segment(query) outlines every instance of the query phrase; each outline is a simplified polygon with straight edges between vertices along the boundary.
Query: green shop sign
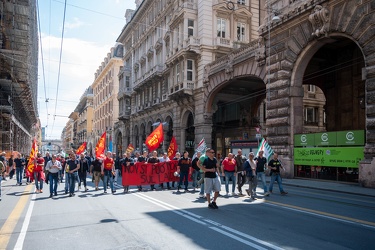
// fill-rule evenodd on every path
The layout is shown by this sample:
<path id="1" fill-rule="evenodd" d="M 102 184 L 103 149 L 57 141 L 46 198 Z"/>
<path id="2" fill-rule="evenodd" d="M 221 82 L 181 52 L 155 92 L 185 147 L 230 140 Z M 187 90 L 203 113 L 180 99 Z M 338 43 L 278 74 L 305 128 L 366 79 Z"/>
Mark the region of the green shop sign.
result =
<path id="1" fill-rule="evenodd" d="M 316 147 L 314 148 L 294 148 L 294 164 L 297 165 L 325 166 L 339 167 L 343 167 L 358 168 L 360 162 L 364 157 L 364 147 Z"/>
<path id="2" fill-rule="evenodd" d="M 323 133 L 316 133 L 314 134 L 315 140 L 315 145 L 318 146 L 334 146 L 338 145 L 336 143 L 337 133 L 335 132 L 325 132 Z"/>
<path id="3" fill-rule="evenodd" d="M 353 130 L 349 131 L 329 132 L 318 133 L 304 134 L 294 134 L 294 146 L 297 147 L 333 146 L 364 146 L 365 142 L 365 134 L 364 130 Z"/>
<path id="4" fill-rule="evenodd" d="M 294 137 L 294 144 L 296 147 L 300 147 L 307 146 L 307 147 L 311 146 L 315 146 L 315 139 L 314 134 L 296 134 Z"/>
<path id="5" fill-rule="evenodd" d="M 358 145 L 363 146 L 365 143 L 364 130 L 355 130 L 351 131 L 343 131 L 337 132 L 337 145 L 340 146 L 354 146 Z"/>

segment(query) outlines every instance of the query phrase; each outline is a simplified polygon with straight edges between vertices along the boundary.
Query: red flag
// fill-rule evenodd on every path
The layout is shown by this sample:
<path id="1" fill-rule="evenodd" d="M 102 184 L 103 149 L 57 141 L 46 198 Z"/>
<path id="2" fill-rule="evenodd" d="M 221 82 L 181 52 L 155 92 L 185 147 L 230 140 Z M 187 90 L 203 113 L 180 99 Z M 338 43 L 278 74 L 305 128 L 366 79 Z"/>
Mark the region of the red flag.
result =
<path id="1" fill-rule="evenodd" d="M 97 158 L 101 158 L 104 159 L 105 157 L 104 153 L 106 141 L 106 132 L 104 132 L 98 142 L 95 149 L 96 156 Z"/>
<path id="2" fill-rule="evenodd" d="M 132 153 L 134 150 L 134 146 L 131 144 L 129 144 L 126 150 L 126 153 Z"/>
<path id="3" fill-rule="evenodd" d="M 27 166 L 26 171 L 27 176 L 31 177 L 33 174 L 35 166 L 34 161 L 34 160 L 37 156 L 38 151 L 38 147 L 36 138 L 34 138 L 34 139 L 31 150 L 29 157 L 29 161 Z"/>
<path id="4" fill-rule="evenodd" d="M 83 153 L 86 148 L 87 142 L 84 142 L 76 151 L 76 155 L 81 155 L 79 154 Z"/>
<path id="5" fill-rule="evenodd" d="M 149 150 L 149 151 L 153 151 L 157 149 L 162 141 L 164 140 L 163 134 L 163 130 L 162 123 L 160 123 L 160 124 L 147 138 L 145 143 Z"/>
<path id="6" fill-rule="evenodd" d="M 172 136 L 172 137 L 169 148 L 168 149 L 168 156 L 170 159 L 171 161 L 174 158 L 177 151 L 177 146 L 178 148 L 176 140 L 174 136 Z"/>

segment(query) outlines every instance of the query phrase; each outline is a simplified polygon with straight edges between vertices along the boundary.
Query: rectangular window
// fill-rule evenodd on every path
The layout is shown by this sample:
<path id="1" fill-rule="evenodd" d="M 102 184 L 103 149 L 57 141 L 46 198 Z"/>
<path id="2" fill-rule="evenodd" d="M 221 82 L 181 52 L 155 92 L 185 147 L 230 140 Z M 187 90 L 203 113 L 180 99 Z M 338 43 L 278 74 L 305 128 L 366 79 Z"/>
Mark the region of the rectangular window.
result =
<path id="1" fill-rule="evenodd" d="M 188 19 L 188 36 L 194 36 L 194 20 Z"/>
<path id="2" fill-rule="evenodd" d="M 237 40 L 240 41 L 245 41 L 245 27 L 246 27 L 245 23 L 242 23 L 238 22 L 237 25 Z"/>
<path id="3" fill-rule="evenodd" d="M 243 5 L 245 5 L 246 0 L 238 0 L 237 3 Z"/>
<path id="4" fill-rule="evenodd" d="M 193 81 L 193 60 L 187 60 L 187 80 L 189 81 Z"/>
<path id="5" fill-rule="evenodd" d="M 130 76 L 125 76 L 125 87 L 128 88 L 130 87 Z"/>
<path id="6" fill-rule="evenodd" d="M 304 111 L 305 115 L 304 120 L 305 120 L 305 124 L 312 125 L 316 124 L 317 122 L 317 113 L 316 115 L 317 109 L 314 107 L 305 107 L 305 113 Z"/>
<path id="7" fill-rule="evenodd" d="M 181 64 L 177 63 L 176 68 L 176 83 L 179 83 L 180 81 L 180 65 Z"/>
<path id="8" fill-rule="evenodd" d="M 226 20 L 222 18 L 218 18 L 217 21 L 217 37 L 224 38 L 225 38 L 226 26 Z"/>

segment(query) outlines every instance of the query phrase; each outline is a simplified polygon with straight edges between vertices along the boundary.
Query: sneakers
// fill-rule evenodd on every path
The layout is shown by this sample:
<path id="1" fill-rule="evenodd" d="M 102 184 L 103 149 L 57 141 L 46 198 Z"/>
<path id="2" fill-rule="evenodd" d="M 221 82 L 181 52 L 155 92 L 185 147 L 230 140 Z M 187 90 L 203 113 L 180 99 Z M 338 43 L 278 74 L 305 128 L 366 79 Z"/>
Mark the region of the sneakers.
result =
<path id="1" fill-rule="evenodd" d="M 285 195 L 289 193 L 284 191 L 280 193 L 282 194 L 280 195 Z"/>
<path id="2" fill-rule="evenodd" d="M 104 191 L 105 195 L 107 192 L 108 191 Z"/>
<path id="3" fill-rule="evenodd" d="M 217 202 L 212 202 L 211 204 L 213 205 L 214 209 L 218 209 L 219 208 L 216 203 Z"/>
<path id="4" fill-rule="evenodd" d="M 249 189 L 244 190 L 247 192 L 248 196 L 251 196 L 251 193 Z"/>
<path id="5" fill-rule="evenodd" d="M 50 198 L 52 198 L 53 194 L 51 193 L 49 197 Z"/>
<path id="6" fill-rule="evenodd" d="M 208 208 L 213 209 L 215 209 L 214 205 L 211 203 L 209 203 L 208 206 Z"/>

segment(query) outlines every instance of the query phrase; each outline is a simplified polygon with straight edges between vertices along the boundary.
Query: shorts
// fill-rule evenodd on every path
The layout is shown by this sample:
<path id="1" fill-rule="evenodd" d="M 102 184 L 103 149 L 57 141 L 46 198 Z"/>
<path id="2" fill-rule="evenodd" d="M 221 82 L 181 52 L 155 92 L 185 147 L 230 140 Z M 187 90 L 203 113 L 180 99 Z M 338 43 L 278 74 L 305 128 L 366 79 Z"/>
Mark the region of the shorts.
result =
<path id="1" fill-rule="evenodd" d="M 219 178 L 218 176 L 215 178 L 204 178 L 204 190 L 206 194 L 208 194 L 212 192 L 212 191 L 217 192 L 219 192 L 221 189 L 221 183 Z"/>
<path id="2" fill-rule="evenodd" d="M 100 180 L 102 176 L 101 177 L 101 172 L 99 171 L 94 171 L 93 173 L 94 177 L 94 181 L 100 181 Z"/>

